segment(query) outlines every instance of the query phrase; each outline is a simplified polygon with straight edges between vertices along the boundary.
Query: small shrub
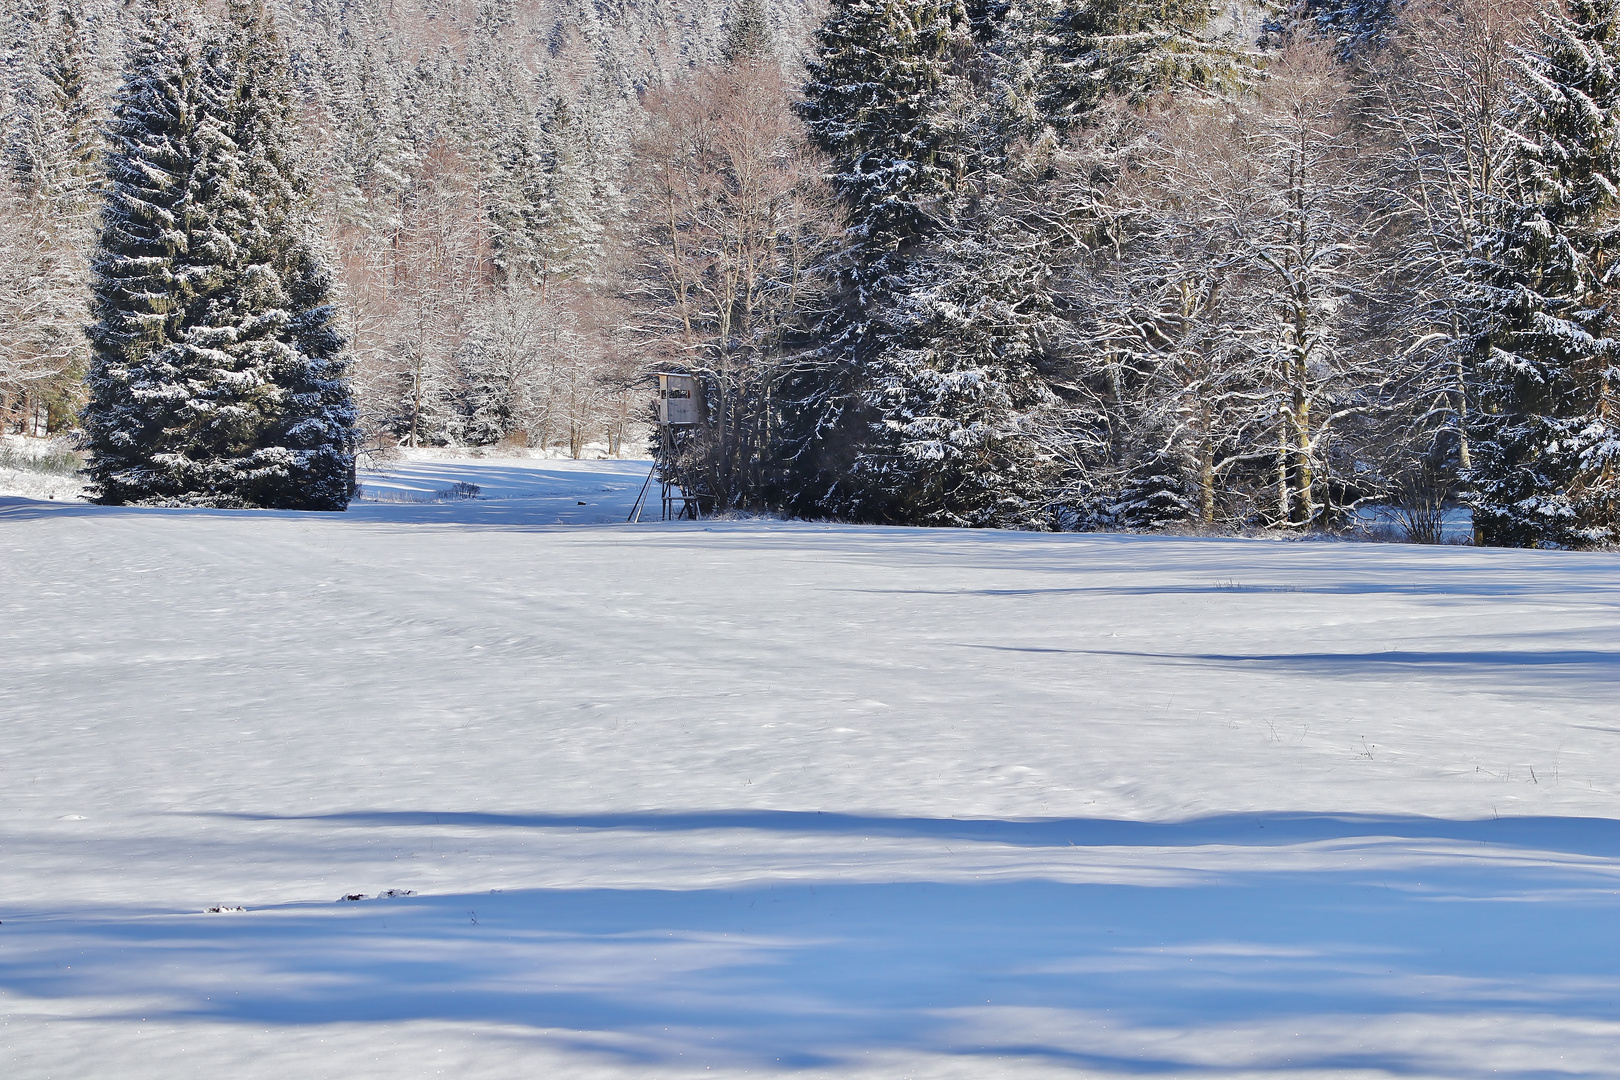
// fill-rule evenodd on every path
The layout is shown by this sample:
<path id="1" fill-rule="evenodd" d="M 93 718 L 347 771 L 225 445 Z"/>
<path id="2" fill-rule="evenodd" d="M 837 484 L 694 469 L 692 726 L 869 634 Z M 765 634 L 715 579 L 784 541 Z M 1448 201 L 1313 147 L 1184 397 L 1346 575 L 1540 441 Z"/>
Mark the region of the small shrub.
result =
<path id="1" fill-rule="evenodd" d="M 85 461 L 78 453 L 63 449 L 50 449 L 40 453 L 33 453 L 10 446 L 0 446 L 0 468 L 40 473 L 49 475 L 72 476 L 82 469 Z"/>
<path id="2" fill-rule="evenodd" d="M 427 493 L 421 492 L 381 490 L 368 490 L 363 484 L 357 486 L 354 498 L 358 501 L 387 504 L 427 504 L 442 501 L 473 499 L 480 495 L 481 489 L 478 485 L 459 480 L 452 487 Z"/>

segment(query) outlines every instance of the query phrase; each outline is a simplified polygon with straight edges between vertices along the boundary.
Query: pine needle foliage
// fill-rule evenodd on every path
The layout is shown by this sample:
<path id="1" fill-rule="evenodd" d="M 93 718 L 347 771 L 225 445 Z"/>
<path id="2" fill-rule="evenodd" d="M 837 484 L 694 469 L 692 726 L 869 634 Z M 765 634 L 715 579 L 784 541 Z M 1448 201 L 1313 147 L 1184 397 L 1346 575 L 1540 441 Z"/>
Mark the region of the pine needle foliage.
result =
<path id="1" fill-rule="evenodd" d="M 87 471 L 101 503 L 341 510 L 352 486 L 354 417 L 329 299 L 330 284 L 302 213 L 305 199 L 288 140 L 293 127 L 287 58 L 262 0 L 233 2 L 225 26 L 212 25 L 191 0 L 150 0 L 128 60 L 112 124 L 108 198 L 94 267 L 90 397 L 82 417 L 91 456 Z"/>
<path id="2" fill-rule="evenodd" d="M 1485 266 L 1477 342 L 1484 435 L 1477 441 L 1473 471 L 1475 528 L 1482 542 L 1499 546 L 1586 547 L 1613 543 L 1620 539 L 1620 354 L 1610 292 L 1619 282 L 1620 223 L 1616 217 L 1620 164 L 1620 31 L 1615 0 L 1575 0 L 1564 10 L 1546 11 L 1537 44 L 1523 59 L 1517 135 L 1508 152 L 1514 183 L 1498 205 Z"/>
<path id="3" fill-rule="evenodd" d="M 774 41 L 767 13 L 761 0 L 734 0 L 726 14 L 725 24 L 724 59 L 732 65 L 743 65 L 768 60 L 774 52 Z"/>
<path id="4" fill-rule="evenodd" d="M 895 513 L 889 493 L 873 488 L 857 467 L 868 442 L 890 429 L 888 377 L 876 371 L 880 358 L 902 345 L 903 328 L 895 323 L 895 294 L 906 289 L 913 251 L 940 228 L 948 198 L 974 162 L 972 91 L 962 69 L 974 50 L 972 25 L 966 7 L 956 0 L 838 0 L 819 32 L 800 111 L 812 139 L 830 160 L 830 182 L 848 217 L 847 239 L 837 260 L 838 289 L 814 331 L 818 346 L 783 384 L 779 456 L 783 464 L 781 500 L 798 512 L 891 521 Z"/>
<path id="5" fill-rule="evenodd" d="M 1253 43 L 1215 26 L 1217 6 L 1206 0 L 1021 0 L 1009 6 L 995 44 L 1001 59 L 1002 106 L 1031 131 L 1048 125 L 1060 131 L 1088 123 L 1095 108 L 1110 96 L 1138 101 L 1170 89 L 1231 90 L 1251 84 L 1255 77 Z"/>

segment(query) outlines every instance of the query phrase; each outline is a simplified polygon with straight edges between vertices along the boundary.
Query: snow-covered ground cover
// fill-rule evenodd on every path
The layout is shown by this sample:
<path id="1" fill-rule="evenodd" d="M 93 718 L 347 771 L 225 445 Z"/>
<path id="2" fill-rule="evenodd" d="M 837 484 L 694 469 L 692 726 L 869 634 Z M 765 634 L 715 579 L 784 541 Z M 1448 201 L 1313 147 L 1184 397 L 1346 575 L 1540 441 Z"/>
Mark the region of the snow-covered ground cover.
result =
<path id="1" fill-rule="evenodd" d="M 622 525 L 644 462 L 407 463 L 366 487 L 478 484 L 479 499 L 359 503 L 346 515 L 117 509 L 0 499 L 0 1076 L 15 1077 L 1290 1076 L 1620 1076 L 1620 559 L 1609 555 L 1255 541 L 855 528 L 769 521 Z"/>
<path id="2" fill-rule="evenodd" d="M 0 496 L 15 496 L 48 501 L 79 501 L 83 499 L 84 482 L 76 473 L 80 460 L 67 440 L 32 438 L 10 434 L 0 434 Z"/>

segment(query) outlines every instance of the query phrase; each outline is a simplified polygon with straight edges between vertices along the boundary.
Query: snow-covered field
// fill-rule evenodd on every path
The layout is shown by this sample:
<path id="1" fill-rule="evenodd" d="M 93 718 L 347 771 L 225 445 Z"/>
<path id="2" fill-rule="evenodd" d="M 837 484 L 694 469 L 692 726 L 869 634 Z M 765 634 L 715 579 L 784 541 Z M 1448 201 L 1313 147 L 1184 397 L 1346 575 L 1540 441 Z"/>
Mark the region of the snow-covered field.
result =
<path id="1" fill-rule="evenodd" d="M 419 1077 L 1620 1076 L 1620 557 L 1373 545 L 850 528 L 773 521 L 621 524 L 645 474 L 645 462 L 409 462 L 362 481 L 374 500 L 339 515 L 117 509 L 0 499 L 0 1077 Z M 462 480 L 488 497 L 433 499 Z"/>

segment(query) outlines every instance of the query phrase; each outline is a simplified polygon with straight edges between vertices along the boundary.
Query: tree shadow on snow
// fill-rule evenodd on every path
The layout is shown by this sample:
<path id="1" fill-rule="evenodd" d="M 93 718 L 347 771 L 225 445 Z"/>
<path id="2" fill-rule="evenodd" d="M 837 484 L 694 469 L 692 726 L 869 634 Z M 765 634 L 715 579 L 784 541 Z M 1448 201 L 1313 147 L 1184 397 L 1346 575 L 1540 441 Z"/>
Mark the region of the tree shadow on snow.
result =
<path id="1" fill-rule="evenodd" d="M 1473 821 L 1394 815 L 1249 813 L 1159 823 L 1101 819 L 958 819 L 740 810 L 690 813 L 506 814 L 377 811 L 313 816 L 208 815 L 254 821 L 306 821 L 359 828 L 499 828 L 638 831 L 759 830 L 790 836 L 875 836 L 1017 845 L 1135 847 L 1150 868 L 1154 849 L 1216 845 L 1235 848 L 1392 838 L 1454 846 L 1398 866 L 1345 853 L 1324 870 L 1247 869 L 1239 850 L 1226 871 L 1179 875 L 1166 885 L 1079 883 L 1042 878 L 851 883 L 826 877 L 715 888 L 546 888 L 271 906 L 239 914 L 134 914 L 109 908 L 61 916 L 5 916 L 0 988 L 36 998 L 140 999 L 127 1019 L 191 1018 L 265 1025 L 463 1021 L 526 1027 L 535 1038 L 630 1063 L 813 1067 L 856 1062 L 867 1052 L 1037 1057 L 1058 1065 L 1146 1074 L 1217 1072 L 1245 1067 L 1360 1068 L 1461 1077 L 1546 1075 L 1536 1068 L 1513 1068 L 1480 1042 L 1479 1016 L 1593 1025 L 1594 1039 L 1620 1018 L 1620 903 L 1615 897 L 1620 821 L 1589 818 L 1526 817 Z M 1337 1037 L 1345 1025 L 1376 1025 L 1381 1018 L 1433 1034 L 1387 1047 Z M 1504 849 L 1581 854 L 1587 861 L 1491 858 Z M 1225 1037 L 1236 1029 L 1281 1032 L 1275 1043 Z"/>
<path id="2" fill-rule="evenodd" d="M 211 813 L 199 816 L 255 821 L 309 821 L 361 827 L 438 827 L 625 830 L 653 833 L 740 829 L 792 834 L 954 840 L 1026 847 L 1121 847 L 1172 848 L 1214 845 L 1264 847 L 1377 838 L 1468 842 L 1606 858 L 1620 858 L 1620 819 L 1525 816 L 1462 820 L 1421 816 L 1267 812 L 1220 814 L 1174 822 L 1152 822 L 1097 818 L 977 819 L 866 815 L 813 811 L 719 810 L 686 812 L 647 811 L 582 814 L 403 811 L 362 811 L 312 815 L 229 814 Z"/>
<path id="3" fill-rule="evenodd" d="M 1134 658 L 1184 665 L 1222 667 L 1231 670 L 1256 670 L 1264 667 L 1348 678 L 1390 673 L 1479 674 L 1485 669 L 1498 669 L 1501 673 L 1562 679 L 1582 674 L 1602 680 L 1620 680 L 1620 651 L 1585 649 L 1494 649 L 1437 651 L 1385 650 L 1366 652 L 1312 652 L 1248 654 L 1195 653 L 1160 653 L 1120 650 L 1065 649 L 1042 646 L 1007 646 L 959 642 L 959 647 L 1004 652 Z"/>
<path id="4" fill-rule="evenodd" d="M 881 595 L 973 596 L 1018 598 L 1038 596 L 1067 595 L 1103 598 L 1116 597 L 1197 596 L 1220 598 L 1259 594 L 1299 594 L 1318 596 L 1396 595 L 1420 597 L 1521 597 L 1564 592 L 1577 588 L 1583 593 L 1620 593 L 1620 586 L 1601 582 L 1574 582 L 1556 579 L 1542 582 L 1462 582 L 1439 580 L 1426 583 L 1363 581 L 1316 583 L 1305 585 L 1281 584 L 1229 585 L 1217 583 L 1178 583 L 1138 586 L 1091 586 L 937 590 L 915 589 L 848 589 L 840 591 Z M 1168 575 L 1174 568 L 1166 567 L 1154 569 Z"/>
<path id="5" fill-rule="evenodd" d="M 1514 1014 L 1606 1021 L 1620 1019 L 1612 957 L 1620 954 L 1620 921 L 1611 900 L 1468 896 L 1475 874 L 1425 871 L 1424 890 L 1337 873 L 1258 873 L 1238 884 L 1150 887 L 1050 882 L 847 884 L 812 882 L 725 889 L 542 889 L 269 908 L 241 914 L 7 921 L 9 947 L 0 954 L 0 986 L 39 998 L 131 994 L 162 998 L 128 1018 L 193 1018 L 282 1025 L 448 1020 L 517 1025 L 579 1049 L 650 1063 L 834 1065 L 873 1051 L 1040 1057 L 1059 1064 L 1148 1074 L 1215 1071 L 1204 1035 L 1255 1023 L 1310 1027 L 1311 1017 L 1400 1020 Z M 1274 1047 L 1227 1044 L 1228 1068 L 1245 1064 L 1530 1077 L 1536 1070 L 1512 1070 L 1472 1040 L 1446 1045 L 1443 1026 L 1422 1051 L 1289 1039 Z M 1191 1036 L 1139 1038 L 1141 1031 Z"/>

